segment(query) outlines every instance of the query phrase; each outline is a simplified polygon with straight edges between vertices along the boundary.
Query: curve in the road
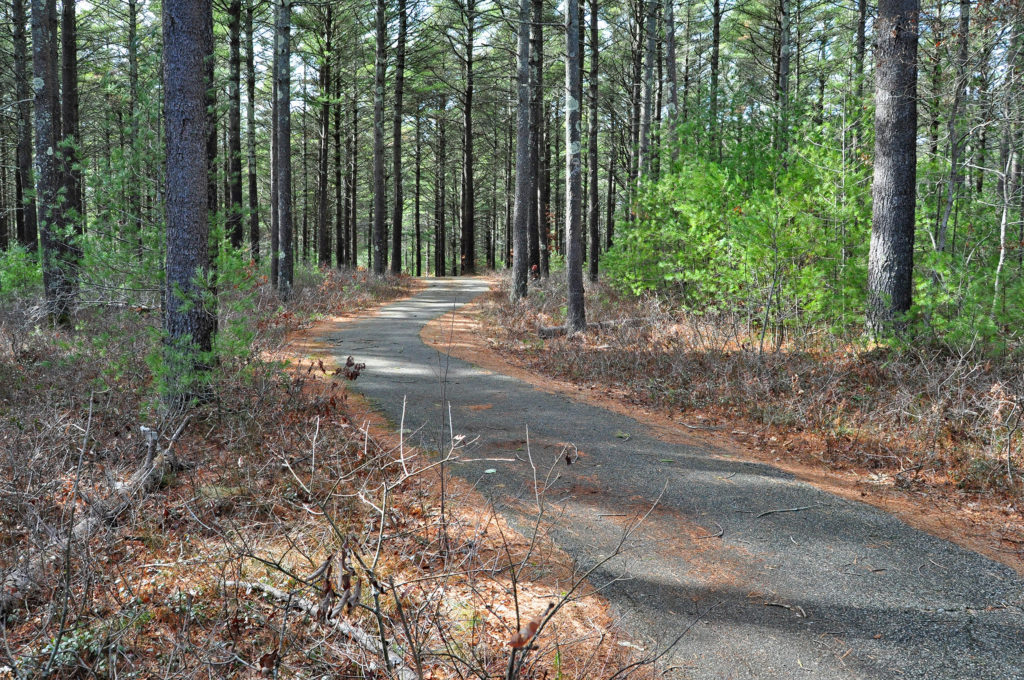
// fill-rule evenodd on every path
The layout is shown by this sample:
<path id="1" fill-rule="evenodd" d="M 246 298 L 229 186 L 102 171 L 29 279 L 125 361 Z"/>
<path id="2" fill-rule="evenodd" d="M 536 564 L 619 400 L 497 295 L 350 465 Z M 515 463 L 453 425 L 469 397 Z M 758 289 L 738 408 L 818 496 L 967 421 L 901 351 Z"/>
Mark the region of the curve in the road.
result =
<path id="1" fill-rule="evenodd" d="M 567 441 L 586 453 L 573 466 L 562 465 L 547 497 L 558 506 L 560 519 L 551 534 L 558 544 L 585 567 L 613 548 L 622 535 L 623 521 L 660 500 L 631 542 L 628 558 L 607 563 L 594 577 L 625 628 L 639 640 L 664 641 L 700 618 L 672 651 L 667 663 L 680 678 L 928 678 L 932 680 L 1024 680 L 1024 584 L 1012 569 L 910 527 L 878 509 L 830 495 L 769 466 L 728 457 L 721 451 L 667 443 L 645 433 L 645 426 L 625 416 L 568 399 L 441 354 L 423 344 L 418 334 L 425 323 L 487 290 L 483 279 L 432 280 L 422 293 L 383 308 L 377 316 L 337 327 L 325 337 L 342 357 L 350 355 L 367 365 L 355 387 L 396 423 L 404 412 L 405 429 L 418 433 L 427 449 L 436 449 L 442 403 L 450 403 L 455 430 L 474 442 L 453 471 L 477 485 L 514 524 L 529 526 L 528 504 L 517 501 L 533 497 L 531 468 L 523 459 L 497 463 L 477 454 L 519 448 L 529 432 L 533 459 L 551 463 Z"/>

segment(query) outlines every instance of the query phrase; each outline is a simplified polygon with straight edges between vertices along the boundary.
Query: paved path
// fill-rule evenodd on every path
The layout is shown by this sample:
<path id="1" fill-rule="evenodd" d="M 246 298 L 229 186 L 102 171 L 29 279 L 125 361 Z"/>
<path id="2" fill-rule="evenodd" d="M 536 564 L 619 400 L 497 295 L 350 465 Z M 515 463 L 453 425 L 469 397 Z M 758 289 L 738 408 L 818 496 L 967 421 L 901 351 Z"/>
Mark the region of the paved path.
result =
<path id="1" fill-rule="evenodd" d="M 629 418 L 539 390 L 515 379 L 489 372 L 426 347 L 417 335 L 424 323 L 487 289 L 482 280 L 433 280 L 423 293 L 385 307 L 378 316 L 343 326 L 329 336 L 340 356 L 353 355 L 368 366 L 354 386 L 396 423 L 406 403 L 405 427 L 423 437 L 425 447 L 436 449 L 442 392 L 451 405 L 455 431 L 479 439 L 462 458 L 514 458 L 529 428 L 532 456 L 547 466 L 560 454 L 560 442 L 571 441 L 586 454 L 569 468 L 562 462 L 547 496 L 562 514 L 552 537 L 586 568 L 613 549 L 627 520 L 661 494 L 661 502 L 631 542 L 628 558 L 611 561 L 592 578 L 596 586 L 623 575 L 604 591 L 624 628 L 649 648 L 669 640 L 699 618 L 667 658 L 671 678 L 919 678 L 960 680 L 1024 678 L 1024 583 L 1010 568 L 911 528 L 882 511 L 819 491 L 770 466 L 729 458 L 720 451 L 665 443 L 645 434 L 647 427 Z M 515 525 L 526 527 L 533 496 L 529 464 L 477 460 L 453 465 L 454 472 L 476 484 Z"/>

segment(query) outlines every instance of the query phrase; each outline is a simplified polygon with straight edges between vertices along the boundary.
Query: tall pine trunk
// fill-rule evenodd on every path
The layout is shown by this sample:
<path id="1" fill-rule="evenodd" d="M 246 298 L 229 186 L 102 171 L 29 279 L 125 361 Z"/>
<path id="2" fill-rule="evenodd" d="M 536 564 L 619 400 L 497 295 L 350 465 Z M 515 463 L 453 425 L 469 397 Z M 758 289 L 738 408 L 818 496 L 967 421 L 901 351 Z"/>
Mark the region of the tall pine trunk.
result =
<path id="1" fill-rule="evenodd" d="M 543 39 L 542 0 L 532 0 L 532 23 L 530 29 L 530 71 L 531 75 L 530 116 L 529 168 L 531 212 L 528 218 L 529 269 L 535 276 L 541 273 L 541 248 L 540 243 L 541 217 L 541 204 L 540 193 L 546 184 L 546 178 L 542 173 L 541 148 L 543 141 L 544 112 L 543 107 Z"/>
<path id="2" fill-rule="evenodd" d="M 334 154 L 335 223 L 335 257 L 336 265 L 339 269 L 346 264 L 347 256 L 347 227 L 348 219 L 347 190 L 344 185 L 341 131 L 342 95 L 340 65 L 338 63 L 333 80 L 333 111 L 334 123 L 333 132 Z"/>
<path id="3" fill-rule="evenodd" d="M 372 233 L 372 267 L 374 274 L 384 275 L 387 245 L 386 230 L 384 160 L 384 95 L 387 39 L 386 4 L 384 0 L 377 0 L 375 14 L 376 53 L 375 58 L 373 140 L 373 210 Z"/>
<path id="4" fill-rule="evenodd" d="M 513 279 L 510 294 L 513 301 L 525 298 L 527 293 L 529 262 L 528 242 L 529 216 L 533 209 L 533 188 L 530 176 L 530 0 L 520 0 L 519 13 L 517 56 L 517 115 L 515 199 L 513 231 Z"/>
<path id="5" fill-rule="evenodd" d="M 175 408 L 201 392 L 195 373 L 207 364 L 204 354 L 211 350 L 215 319 L 205 303 L 207 292 L 204 285 L 210 269 L 208 242 L 209 238 L 207 191 L 206 61 L 212 52 L 212 37 L 207 28 L 212 26 L 211 4 L 202 0 L 163 0 L 164 77 L 166 136 L 166 211 L 167 233 L 165 310 L 164 326 L 167 336 L 165 354 L 165 404 Z"/>
<path id="6" fill-rule="evenodd" d="M 463 154 L 462 183 L 462 202 L 460 240 L 460 272 L 463 276 L 476 274 L 475 259 L 475 198 L 473 118 L 474 78 L 474 49 L 477 15 L 476 0 L 467 0 L 465 22 L 465 61 L 466 77 L 464 97 Z"/>
<path id="7" fill-rule="evenodd" d="M 415 131 L 415 168 L 414 191 L 414 217 L 415 239 L 415 276 L 422 277 L 422 255 L 421 232 L 421 179 L 422 157 L 422 144 L 421 127 L 422 117 L 417 109 Z"/>
<path id="8" fill-rule="evenodd" d="M 873 219 L 868 268 L 868 321 L 873 329 L 882 332 L 900 329 L 902 317 L 911 309 L 915 205 L 917 108 L 916 101 L 918 24 L 919 12 L 918 0 L 881 0 L 876 25 L 876 75 L 875 158 L 873 184 Z"/>
<path id="9" fill-rule="evenodd" d="M 15 89 L 18 111 L 15 188 L 16 218 L 16 233 L 18 242 L 31 251 L 36 251 L 38 238 L 37 221 L 37 205 L 35 195 L 32 150 L 32 132 L 33 124 L 28 65 L 26 30 L 27 18 L 25 0 L 13 0 L 12 6 Z"/>
<path id="10" fill-rule="evenodd" d="M 329 219 L 329 182 L 328 167 L 330 134 L 331 102 L 331 69 L 332 49 L 333 9 L 329 4 L 325 10 L 326 16 L 324 25 L 325 35 L 324 53 L 320 73 L 320 94 L 322 98 L 320 116 L 320 131 L 318 163 L 317 207 L 318 211 L 317 234 L 317 261 L 319 266 L 329 266 L 331 262 Z"/>
<path id="11" fill-rule="evenodd" d="M 74 0 L 62 0 L 61 35 L 61 110 L 62 136 L 61 140 L 62 186 L 64 192 L 66 220 L 72 224 L 72 233 L 78 236 L 84 232 L 85 216 L 82 176 L 80 161 L 78 61 L 76 4 Z M 81 251 L 76 239 L 71 239 L 71 253 L 77 264 Z"/>
<path id="12" fill-rule="evenodd" d="M 249 234 L 251 259 L 255 262 L 259 262 L 260 252 L 259 205 L 257 187 L 257 174 L 255 148 L 255 81 L 253 22 L 253 0 L 249 0 L 246 7 L 245 20 L 246 50 L 247 129 L 247 162 L 248 184 Z"/>
<path id="13" fill-rule="evenodd" d="M 228 166 L 228 176 L 227 180 L 228 194 L 225 208 L 227 232 L 233 248 L 242 249 L 244 237 L 243 227 L 241 145 L 241 48 L 241 0 L 230 0 L 228 7 L 229 39 L 229 77 L 228 82 L 229 100 L 227 140 Z"/>
<path id="14" fill-rule="evenodd" d="M 589 268 L 589 279 L 595 283 L 598 279 L 598 259 L 600 248 L 598 182 L 598 65 L 599 37 L 597 7 L 597 0 L 590 0 L 590 44 L 591 50 L 589 82 L 589 104 L 588 165 L 590 178 L 588 184 L 589 193 L 588 200 L 590 249 Z M 673 0 L 667 0 L 670 7 Z"/>
<path id="15" fill-rule="evenodd" d="M 57 158 L 60 149 L 61 115 L 56 57 L 57 31 L 57 16 L 55 0 L 32 0 L 33 81 L 34 89 L 36 192 L 43 261 L 43 280 L 48 315 L 54 321 L 65 324 L 74 307 L 77 291 L 74 256 L 64 212 L 65 199 L 60 196 L 61 182 L 61 168 Z"/>
<path id="16" fill-rule="evenodd" d="M 583 332 L 586 328 L 582 263 L 581 214 L 582 210 L 581 177 L 581 111 L 579 95 L 581 91 L 580 74 L 581 56 L 580 52 L 578 0 L 567 0 L 566 21 L 566 77 L 565 94 L 566 142 L 566 262 L 568 293 L 566 325 L 568 333 Z M 655 0 L 649 0 L 652 7 Z"/>
<path id="17" fill-rule="evenodd" d="M 392 235 L 391 272 L 395 274 L 402 273 L 402 256 L 401 251 L 404 209 L 404 200 L 402 176 L 402 137 L 403 103 L 407 21 L 405 0 L 398 0 L 399 28 L 396 57 L 395 95 L 393 121 L 393 138 L 392 157 L 394 192 Z"/>
<path id="18" fill-rule="evenodd" d="M 275 35 L 275 59 L 274 63 L 276 90 L 275 122 L 276 120 L 274 171 L 276 187 L 275 201 L 277 212 L 279 252 L 274 255 L 279 258 L 277 288 L 280 295 L 285 299 L 289 296 L 293 283 L 293 268 L 294 264 L 293 245 L 291 130 L 291 99 L 290 62 L 291 0 L 276 0 Z"/>

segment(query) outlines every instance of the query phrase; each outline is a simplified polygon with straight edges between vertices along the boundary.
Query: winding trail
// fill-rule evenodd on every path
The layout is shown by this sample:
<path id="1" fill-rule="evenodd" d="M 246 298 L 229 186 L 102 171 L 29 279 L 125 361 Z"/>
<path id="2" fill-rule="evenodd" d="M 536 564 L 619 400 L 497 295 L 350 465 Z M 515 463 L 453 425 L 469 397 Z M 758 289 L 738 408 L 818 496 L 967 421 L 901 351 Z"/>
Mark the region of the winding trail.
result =
<path id="1" fill-rule="evenodd" d="M 542 477 L 554 470 L 545 496 L 559 519 L 550 534 L 585 569 L 613 551 L 628 523 L 660 497 L 655 509 L 631 537 L 625 554 L 606 563 L 591 578 L 610 602 L 619 621 L 638 643 L 655 650 L 694 623 L 662 663 L 668 678 L 763 678 L 852 679 L 927 678 L 931 680 L 1024 679 L 1024 583 L 1010 568 L 912 528 L 880 510 L 828 494 L 768 465 L 731 458 L 721 449 L 666 443 L 648 434 L 648 427 L 627 417 L 543 391 L 512 378 L 481 369 L 425 346 L 418 335 L 424 324 L 488 289 L 481 279 L 432 280 L 422 293 L 383 308 L 377 316 L 339 326 L 323 337 L 341 357 L 351 355 L 368 366 L 354 386 L 394 423 L 404 417 L 404 428 L 426 448 L 437 450 L 443 402 L 450 404 L 454 430 L 469 442 L 452 470 L 482 491 L 515 526 L 528 529 L 534 506 L 533 471 L 524 453 L 528 430 L 531 455 Z M 583 454 L 569 467 L 562 459 L 563 444 L 570 442 Z"/>

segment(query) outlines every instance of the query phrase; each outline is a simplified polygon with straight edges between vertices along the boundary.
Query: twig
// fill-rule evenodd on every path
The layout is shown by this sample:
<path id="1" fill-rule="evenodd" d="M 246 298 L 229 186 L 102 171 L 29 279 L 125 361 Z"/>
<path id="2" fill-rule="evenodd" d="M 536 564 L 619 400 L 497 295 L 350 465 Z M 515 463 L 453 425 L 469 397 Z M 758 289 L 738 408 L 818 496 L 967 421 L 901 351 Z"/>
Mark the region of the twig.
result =
<path id="1" fill-rule="evenodd" d="M 765 511 L 755 516 L 755 519 L 767 516 L 772 514 L 794 512 L 802 511 L 819 507 L 821 507 L 821 504 L 814 504 L 816 505 L 803 506 L 791 508 L 776 509 Z"/>

